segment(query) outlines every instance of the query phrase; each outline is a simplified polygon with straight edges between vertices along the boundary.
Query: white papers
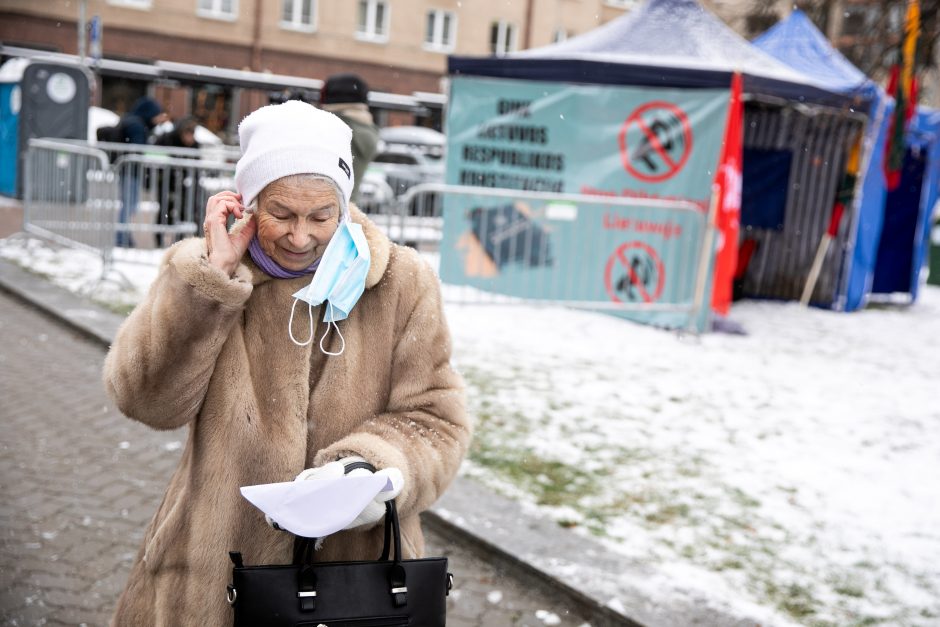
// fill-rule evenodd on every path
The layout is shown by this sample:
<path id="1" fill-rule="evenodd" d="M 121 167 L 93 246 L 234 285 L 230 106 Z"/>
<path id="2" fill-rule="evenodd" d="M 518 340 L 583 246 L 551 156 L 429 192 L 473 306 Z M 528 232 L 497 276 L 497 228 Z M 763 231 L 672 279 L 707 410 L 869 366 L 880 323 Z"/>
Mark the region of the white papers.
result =
<path id="1" fill-rule="evenodd" d="M 320 538 L 341 530 L 355 519 L 380 491 L 391 489 L 390 481 L 384 476 L 369 475 L 365 476 L 345 476 L 337 478 L 286 482 L 241 487 L 240 491 L 246 499 L 276 522 L 282 528 L 298 536 Z"/>

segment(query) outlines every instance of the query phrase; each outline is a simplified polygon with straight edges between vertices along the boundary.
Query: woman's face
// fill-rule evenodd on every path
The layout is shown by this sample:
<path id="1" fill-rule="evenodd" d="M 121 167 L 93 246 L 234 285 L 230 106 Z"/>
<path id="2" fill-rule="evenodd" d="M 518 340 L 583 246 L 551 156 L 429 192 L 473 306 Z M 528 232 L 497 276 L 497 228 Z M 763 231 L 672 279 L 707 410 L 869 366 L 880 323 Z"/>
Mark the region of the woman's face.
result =
<path id="1" fill-rule="evenodd" d="M 257 216 L 258 238 L 264 252 L 285 269 L 297 271 L 305 269 L 321 256 L 337 227 L 340 214 L 340 207 L 335 189 L 329 182 L 300 175 L 296 175 L 280 179 L 266 186 L 259 195 Z"/>

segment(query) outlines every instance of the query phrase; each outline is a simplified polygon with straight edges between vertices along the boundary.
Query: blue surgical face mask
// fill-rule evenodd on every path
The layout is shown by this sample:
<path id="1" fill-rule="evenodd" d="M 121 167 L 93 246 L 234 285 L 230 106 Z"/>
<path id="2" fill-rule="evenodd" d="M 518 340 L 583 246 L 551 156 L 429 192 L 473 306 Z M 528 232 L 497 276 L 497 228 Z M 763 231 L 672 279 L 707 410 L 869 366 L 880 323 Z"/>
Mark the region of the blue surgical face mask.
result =
<path id="1" fill-rule="evenodd" d="M 310 284 L 295 293 L 289 325 L 289 335 L 296 345 L 305 346 L 313 340 L 313 328 L 312 307 L 325 303 L 323 320 L 328 323 L 320 342 L 321 351 L 329 355 L 338 355 L 344 353 L 345 341 L 340 332 L 341 348 L 336 354 L 324 349 L 323 344 L 332 324 L 338 333 L 337 321 L 346 319 L 364 291 L 366 276 L 370 268 L 371 255 L 361 226 L 347 220 L 341 222 L 326 248 Z M 292 324 L 295 306 L 300 299 L 307 303 L 310 320 L 310 338 L 305 342 L 297 342 L 292 333 Z"/>

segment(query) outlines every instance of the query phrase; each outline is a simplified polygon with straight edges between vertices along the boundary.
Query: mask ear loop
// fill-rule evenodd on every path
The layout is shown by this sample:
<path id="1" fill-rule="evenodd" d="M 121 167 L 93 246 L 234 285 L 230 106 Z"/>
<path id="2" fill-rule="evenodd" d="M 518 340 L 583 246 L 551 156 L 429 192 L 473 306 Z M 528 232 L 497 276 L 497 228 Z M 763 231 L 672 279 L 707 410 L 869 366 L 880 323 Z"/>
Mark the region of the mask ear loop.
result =
<path id="1" fill-rule="evenodd" d="M 289 334 L 292 341 L 297 345 L 302 347 L 310 344 L 314 337 L 312 306 L 308 302 L 308 315 L 310 332 L 309 333 L 309 337 L 307 341 L 303 343 L 300 342 L 295 339 L 292 332 L 292 325 L 296 304 L 300 299 L 295 298 L 292 307 L 289 323 Z"/>
<path id="2" fill-rule="evenodd" d="M 345 341 L 335 321 L 331 320 L 328 323 L 325 331 L 319 343 L 320 349 L 324 354 L 332 356 L 339 356 L 345 351 Z M 331 324 L 335 329 L 341 340 L 341 346 L 338 352 L 331 352 L 325 349 L 324 348 L 323 343 L 329 332 Z M 327 301 L 330 313 L 330 317 L 332 318 L 333 308 L 331 301 Z"/>

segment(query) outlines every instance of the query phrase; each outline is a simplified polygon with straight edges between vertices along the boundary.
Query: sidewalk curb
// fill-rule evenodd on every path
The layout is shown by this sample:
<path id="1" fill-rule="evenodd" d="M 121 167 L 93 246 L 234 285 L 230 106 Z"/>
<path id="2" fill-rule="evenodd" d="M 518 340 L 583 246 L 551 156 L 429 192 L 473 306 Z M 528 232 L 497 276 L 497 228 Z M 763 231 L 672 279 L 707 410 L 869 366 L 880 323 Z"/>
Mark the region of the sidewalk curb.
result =
<path id="1" fill-rule="evenodd" d="M 460 543 L 544 593 L 564 603 L 589 620 L 591 627 L 626 627 L 696 625 L 707 626 L 753 624 L 723 614 L 716 609 L 693 606 L 664 608 L 656 606 L 637 590 L 624 590 L 615 583 L 628 572 L 640 581 L 645 575 L 643 566 L 613 554 L 595 540 L 561 528 L 550 520 L 532 516 L 518 503 L 495 493 L 476 482 L 458 476 L 452 485 L 432 508 L 421 515 L 425 523 L 443 536 Z M 107 349 L 124 317 L 109 311 L 5 260 L 0 259 L 0 289 Z M 630 617 L 608 605 L 614 597 L 635 616 Z M 607 593 L 601 591 L 605 586 L 600 582 L 608 582 Z"/>
<path id="2" fill-rule="evenodd" d="M 623 626 L 638 627 L 642 626 L 605 605 L 591 594 L 563 582 L 510 548 L 507 541 L 498 533 L 486 539 L 470 529 L 470 524 L 483 518 L 479 513 L 464 512 L 464 502 L 486 503 L 488 511 L 512 512 L 513 523 L 528 530 L 538 526 L 542 532 L 545 521 L 525 520 L 518 505 L 471 483 L 459 477 L 437 504 L 422 515 L 424 522 L 442 535 L 469 547 L 486 558 L 496 562 L 531 585 L 556 598 L 560 597 L 591 622 L 591 627 Z M 124 318 L 49 282 L 41 276 L 32 274 L 5 260 L 0 260 L 0 289 L 69 327 L 83 336 L 107 349 Z M 498 525 L 487 515 L 486 524 L 492 528 L 504 528 L 505 519 Z M 550 552 L 541 554 L 556 555 L 558 546 L 556 537 Z M 549 524 L 562 534 L 575 535 Z"/>
<path id="3" fill-rule="evenodd" d="M 103 345 L 105 349 L 109 348 L 117 329 L 123 321 L 123 317 L 107 310 L 99 305 L 56 286 L 40 275 L 32 274 L 5 260 L 0 259 L 0 290 L 17 298 L 76 331 L 88 339 Z"/>

